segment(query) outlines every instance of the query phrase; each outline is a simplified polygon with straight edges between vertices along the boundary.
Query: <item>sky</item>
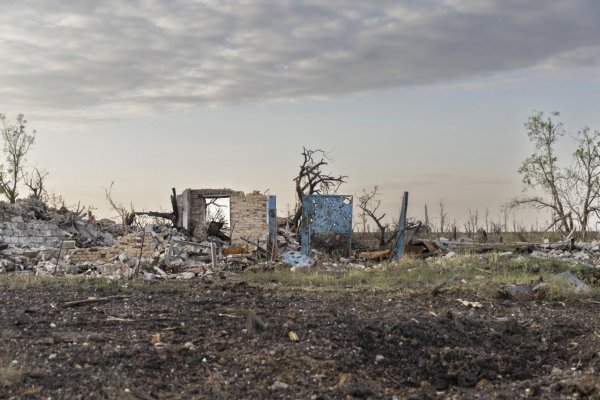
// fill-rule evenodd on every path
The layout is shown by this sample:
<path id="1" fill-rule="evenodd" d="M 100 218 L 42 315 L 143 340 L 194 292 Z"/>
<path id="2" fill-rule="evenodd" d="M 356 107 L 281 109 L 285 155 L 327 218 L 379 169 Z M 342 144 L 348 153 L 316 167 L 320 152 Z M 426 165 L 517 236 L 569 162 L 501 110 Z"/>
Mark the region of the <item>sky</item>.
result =
<path id="1" fill-rule="evenodd" d="M 49 170 L 48 190 L 65 197 L 68 203 L 92 205 L 99 216 L 112 216 L 103 192 L 114 180 L 113 199 L 139 210 L 169 210 L 170 188 L 231 188 L 248 192 L 255 190 L 277 195 L 280 215 L 295 204 L 292 179 L 297 174 L 302 147 L 326 149 L 331 155 L 329 171 L 349 176 L 339 193 L 357 195 L 377 184 L 387 218 L 397 217 L 402 191 L 410 191 L 409 214 L 422 218 L 425 203 L 435 224 L 439 200 L 444 200 L 450 218 L 462 224 L 469 209 L 498 218 L 502 205 L 523 191 L 517 168 L 531 150 L 523 124 L 536 111 L 559 111 L 570 135 L 586 126 L 600 130 L 600 2 L 593 0 L 418 0 L 344 1 L 336 0 L 102 1 L 57 2 L 28 0 L 2 2 L 0 17 L 0 111 L 13 120 L 23 112 L 38 137 L 27 164 Z M 559 147 L 561 159 L 567 162 L 572 147 L 568 136 Z M 525 212 L 517 218 L 541 223 L 547 217 Z"/>

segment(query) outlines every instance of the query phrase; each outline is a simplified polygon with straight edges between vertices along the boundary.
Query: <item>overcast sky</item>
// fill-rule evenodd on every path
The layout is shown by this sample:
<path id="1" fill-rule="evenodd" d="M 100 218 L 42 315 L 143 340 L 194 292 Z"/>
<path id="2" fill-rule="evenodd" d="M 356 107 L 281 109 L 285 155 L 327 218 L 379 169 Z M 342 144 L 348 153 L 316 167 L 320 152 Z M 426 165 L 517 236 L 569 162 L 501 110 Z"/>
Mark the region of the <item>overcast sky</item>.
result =
<path id="1" fill-rule="evenodd" d="M 246 191 L 259 190 L 278 195 L 280 211 L 293 204 L 293 182 L 303 145 L 332 151 L 331 171 L 350 176 L 343 192 L 357 195 L 363 187 L 380 185 L 385 210 L 396 215 L 402 190 L 410 190 L 412 215 L 419 215 L 426 201 L 432 210 L 444 198 L 452 218 L 463 218 L 468 208 L 489 209 L 496 216 L 502 203 L 519 194 L 521 188 L 517 168 L 530 149 L 522 124 L 534 110 L 558 111 L 572 134 L 586 125 L 600 130 L 600 2 L 593 0 L 524 0 L 264 1 L 94 1 L 60 2 L 23 0 L 18 2 L 3 1 L 0 16 L 0 111 L 12 119 L 22 111 L 39 136 L 28 163 L 50 170 L 49 188 L 69 199 L 95 205 L 102 216 L 108 212 L 102 192 L 114 179 L 116 200 L 144 209 L 168 208 L 169 188 L 229 187 Z"/>

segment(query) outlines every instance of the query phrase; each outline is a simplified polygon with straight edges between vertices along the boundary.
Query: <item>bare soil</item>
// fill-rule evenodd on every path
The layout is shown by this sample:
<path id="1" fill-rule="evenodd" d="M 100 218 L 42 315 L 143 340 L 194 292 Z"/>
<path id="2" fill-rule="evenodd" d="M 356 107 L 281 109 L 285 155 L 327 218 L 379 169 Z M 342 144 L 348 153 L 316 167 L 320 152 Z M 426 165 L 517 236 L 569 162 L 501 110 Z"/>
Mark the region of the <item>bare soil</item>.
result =
<path id="1" fill-rule="evenodd" d="M 352 288 L 312 291 L 281 287 L 277 282 L 256 286 L 240 281 L 221 280 L 163 284 L 143 290 L 99 286 L 77 290 L 68 286 L 39 289 L 7 289 L 1 292 L 0 329 L 0 398 L 105 399 L 333 399 L 356 398 L 388 399 L 469 398 L 600 398 L 600 333 L 599 304 L 589 299 L 572 302 L 525 302 L 482 298 L 474 292 L 450 289 L 434 296 L 430 291 L 377 291 Z M 65 308 L 65 302 L 96 296 L 118 295 L 128 297 Z M 264 329 L 252 336 L 247 335 L 248 310 L 253 310 L 264 323 Z M 467 308 L 456 299 L 481 302 L 483 308 Z M 296 332 L 299 342 L 291 341 L 289 331 Z"/>

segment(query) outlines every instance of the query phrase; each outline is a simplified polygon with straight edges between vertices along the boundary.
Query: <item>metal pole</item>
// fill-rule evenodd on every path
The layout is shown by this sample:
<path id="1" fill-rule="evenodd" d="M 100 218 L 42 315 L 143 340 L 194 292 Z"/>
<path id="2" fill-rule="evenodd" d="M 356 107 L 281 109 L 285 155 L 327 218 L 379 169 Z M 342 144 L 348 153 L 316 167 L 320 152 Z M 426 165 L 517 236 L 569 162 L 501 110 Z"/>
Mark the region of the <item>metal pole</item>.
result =
<path id="1" fill-rule="evenodd" d="M 57 260 L 54 272 L 53 271 L 53 275 L 56 275 L 59 265 L 60 261 L 60 256 L 65 239 L 63 238 L 61 241 L 57 258 Z"/>
<path id="2" fill-rule="evenodd" d="M 141 260 L 143 252 L 145 238 L 146 234 L 145 229 L 143 231 L 142 243 L 141 244 L 140 254 L 139 254 L 137 266 L 135 272 L 135 277 L 137 278 L 138 276 Z"/>
<path id="3" fill-rule="evenodd" d="M 216 244 L 213 242 L 211 242 L 211 250 L 212 266 L 215 271 L 217 267 L 217 255 Z"/>
<path id="4" fill-rule="evenodd" d="M 277 219 L 276 200 L 276 196 L 269 196 L 268 201 L 268 218 L 269 238 L 268 242 L 267 249 L 269 249 L 269 244 L 271 247 L 270 249 L 271 253 L 271 260 L 274 256 L 277 233 Z"/>
<path id="5" fill-rule="evenodd" d="M 396 257 L 397 259 L 401 258 L 404 254 L 405 244 L 405 236 L 406 218 L 408 202 L 408 197 L 409 193 L 404 191 L 400 213 L 400 217 L 398 229 L 398 239 L 396 249 Z"/>

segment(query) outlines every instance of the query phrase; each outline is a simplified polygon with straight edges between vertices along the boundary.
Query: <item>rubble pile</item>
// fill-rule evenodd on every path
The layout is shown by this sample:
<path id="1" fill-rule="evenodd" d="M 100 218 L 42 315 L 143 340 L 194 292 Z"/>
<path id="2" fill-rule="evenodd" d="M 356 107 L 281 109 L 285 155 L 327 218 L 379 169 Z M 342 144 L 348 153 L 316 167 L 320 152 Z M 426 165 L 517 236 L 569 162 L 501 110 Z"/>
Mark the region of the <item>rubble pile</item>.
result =
<path id="1" fill-rule="evenodd" d="M 296 251 L 300 249 L 300 243 L 297 234 L 288 228 L 277 228 L 277 246 L 280 252 L 291 251 Z"/>
<path id="2" fill-rule="evenodd" d="M 429 243 L 429 246 L 434 245 L 438 248 L 438 254 L 448 258 L 453 258 L 458 253 L 467 251 L 475 253 L 497 252 L 501 257 L 511 257 L 521 255 L 527 255 L 534 258 L 545 259 L 554 259 L 573 264 L 584 264 L 600 266 L 600 241 L 592 241 L 591 243 L 581 242 L 562 242 L 550 243 L 547 238 L 543 243 L 504 243 L 500 244 L 480 243 L 476 243 L 464 239 L 456 241 L 451 241 L 445 238 L 441 238 L 436 241 L 422 241 Z"/>
<path id="3" fill-rule="evenodd" d="M 82 213 L 70 210 L 63 206 L 59 209 L 52 208 L 45 203 L 36 199 L 29 198 L 25 199 L 18 199 L 15 204 L 0 201 L 0 223 L 5 225 L 1 235 L 4 242 L 10 244 L 34 246 L 44 244 L 58 242 L 65 238 L 75 240 L 78 247 L 111 246 L 116 242 L 115 238 L 125 233 L 115 222 L 105 219 L 98 221 L 84 221 Z M 40 238 L 53 237 L 55 241 L 36 240 Z M 60 232 L 53 232 L 57 226 Z M 20 238 L 16 240 L 13 236 Z"/>
<path id="4" fill-rule="evenodd" d="M 308 257 L 301 254 L 298 235 L 285 226 L 278 227 L 275 243 L 267 245 L 265 240 L 255 242 L 243 237 L 232 243 L 219 226 L 208 222 L 190 229 L 175 228 L 169 223 L 147 226 L 143 229 L 127 228 L 108 219 L 96 220 L 90 215 L 85 217 L 80 213 L 65 208 L 55 209 L 38 200 L 22 199 L 13 204 L 0 202 L 0 273 L 33 273 L 37 275 L 61 275 L 66 274 L 103 277 L 111 279 L 139 276 L 151 281 L 162 279 L 191 279 L 200 275 L 233 273 L 246 270 L 281 268 L 293 271 L 309 270 L 313 268 L 335 271 L 381 267 L 392 255 L 391 249 L 379 249 L 375 251 L 358 251 L 341 257 L 313 249 Z M 584 243 L 567 242 L 555 243 L 477 243 L 467 239 L 451 240 L 444 238 L 433 240 L 418 239 L 411 237 L 406 246 L 406 254 L 432 260 L 451 259 L 462 253 L 496 253 L 498 257 L 529 256 L 536 258 L 555 259 L 576 264 L 600 265 L 600 242 Z"/>
<path id="5" fill-rule="evenodd" d="M 531 253 L 531 256 L 537 258 L 558 259 L 565 262 L 572 263 L 600 264 L 600 241 L 594 241 L 590 243 L 581 242 L 569 243 L 550 243 L 547 241 L 538 248 Z"/>

